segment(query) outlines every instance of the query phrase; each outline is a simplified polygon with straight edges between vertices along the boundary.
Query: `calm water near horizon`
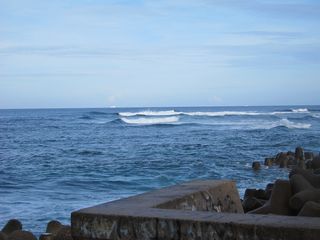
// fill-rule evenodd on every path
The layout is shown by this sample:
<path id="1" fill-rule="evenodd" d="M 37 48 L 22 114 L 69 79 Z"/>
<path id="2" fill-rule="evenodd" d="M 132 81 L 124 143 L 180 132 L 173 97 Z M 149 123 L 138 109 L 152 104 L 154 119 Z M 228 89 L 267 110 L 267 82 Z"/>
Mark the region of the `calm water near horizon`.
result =
<path id="1" fill-rule="evenodd" d="M 252 161 L 257 160 L 263 162 L 264 158 L 282 151 L 294 150 L 295 146 L 302 146 L 309 151 L 320 152 L 320 106 L 279 106 L 277 107 L 221 107 L 131 108 L 69 109 L 0 110 L 0 228 L 8 219 L 17 218 L 21 220 L 25 228 L 38 234 L 45 231 L 46 224 L 49 220 L 56 219 L 68 224 L 71 211 L 193 179 L 232 179 L 236 181 L 241 195 L 247 187 L 264 188 L 267 183 L 272 182 L 277 178 L 287 178 L 288 170 L 274 167 L 256 172 L 252 171 L 251 166 Z"/>

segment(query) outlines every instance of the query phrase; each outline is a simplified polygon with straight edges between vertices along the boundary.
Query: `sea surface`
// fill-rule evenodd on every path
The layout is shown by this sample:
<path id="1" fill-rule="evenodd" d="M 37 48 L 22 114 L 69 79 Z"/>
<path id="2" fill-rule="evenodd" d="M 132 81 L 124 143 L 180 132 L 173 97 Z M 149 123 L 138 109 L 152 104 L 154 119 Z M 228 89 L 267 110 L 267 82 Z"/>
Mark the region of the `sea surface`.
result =
<path id="1" fill-rule="evenodd" d="M 272 182 L 277 178 L 287 178 L 288 170 L 275 167 L 265 168 L 255 173 L 251 168 L 251 162 L 257 160 L 263 162 L 265 157 L 274 155 L 281 151 L 294 151 L 296 146 L 303 146 L 307 151 L 320 152 L 320 106 L 280 106 L 276 107 L 234 107 L 134 108 L 68 109 L 10 110 L 0 110 L 0 229 L 10 218 L 17 218 L 21 220 L 25 228 L 38 234 L 45 231 L 46 224 L 49 220 L 56 219 L 69 224 L 71 211 L 79 209 L 194 179 L 232 179 L 236 181 L 241 195 L 247 187 L 264 188 L 267 183 Z"/>

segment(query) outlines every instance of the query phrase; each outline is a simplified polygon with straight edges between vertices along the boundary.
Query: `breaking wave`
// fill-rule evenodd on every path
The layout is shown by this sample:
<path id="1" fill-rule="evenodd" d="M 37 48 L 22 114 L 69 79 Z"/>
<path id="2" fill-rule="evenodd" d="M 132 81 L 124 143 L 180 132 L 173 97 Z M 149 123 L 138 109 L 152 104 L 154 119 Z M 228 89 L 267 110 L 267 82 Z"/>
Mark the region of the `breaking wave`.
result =
<path id="1" fill-rule="evenodd" d="M 253 116 L 261 115 L 264 113 L 252 112 L 248 112 L 230 111 L 224 111 L 220 112 L 186 112 L 182 113 L 182 114 L 190 116 L 209 116 L 213 117 L 228 116 L 238 116 L 242 115 Z"/>
<path id="2" fill-rule="evenodd" d="M 297 113 L 309 113 L 309 110 L 306 108 L 300 108 L 298 109 L 292 109 L 292 112 Z"/>
<path id="3" fill-rule="evenodd" d="M 151 118 L 146 118 L 144 117 L 132 119 L 126 118 L 121 118 L 122 121 L 128 124 L 146 125 L 161 124 L 165 124 L 174 123 L 179 121 L 179 117 L 174 116 L 172 117 Z"/>
<path id="4" fill-rule="evenodd" d="M 227 116 L 258 116 L 277 115 L 295 113 L 309 113 L 308 109 L 304 108 L 306 109 L 300 108 L 302 109 L 294 109 L 287 111 L 264 112 L 246 111 L 233 111 L 201 112 L 181 112 L 173 110 L 163 111 L 150 111 L 128 112 L 121 112 L 117 114 L 123 117 L 145 116 L 176 116 L 178 115 L 195 116 L 220 117 Z"/>
<path id="5" fill-rule="evenodd" d="M 307 129 L 311 127 L 312 126 L 311 124 L 301 123 L 292 122 L 285 118 L 278 121 L 241 121 L 225 122 L 201 123 L 197 122 L 199 123 L 196 124 L 201 125 L 228 127 L 226 128 L 231 129 L 252 130 L 254 130 L 262 129 L 267 130 L 282 127 L 290 129 Z"/>
<path id="6" fill-rule="evenodd" d="M 120 112 L 119 115 L 122 116 L 126 117 L 139 116 L 168 116 L 179 115 L 180 113 L 181 112 L 176 112 L 173 110 L 170 110 L 166 111 L 149 111 L 131 112 Z"/>
<path id="7" fill-rule="evenodd" d="M 311 124 L 303 123 L 297 123 L 290 121 L 287 119 L 282 119 L 279 121 L 271 124 L 271 125 L 269 129 L 279 127 L 285 127 L 291 129 L 307 129 L 311 127 Z"/>
<path id="8" fill-rule="evenodd" d="M 120 118 L 121 121 L 128 124 L 141 125 L 146 125 L 169 124 L 177 124 L 198 125 L 229 126 L 230 128 L 239 129 L 237 128 L 244 129 L 271 129 L 280 127 L 284 127 L 290 129 L 307 129 L 311 127 L 311 124 L 305 123 L 299 123 L 291 121 L 286 118 L 282 119 L 278 121 L 268 121 L 258 122 L 254 121 L 250 122 L 211 122 L 213 123 L 207 122 L 198 122 L 196 121 L 179 123 L 179 117 L 175 116 L 167 117 L 152 118 L 148 117 L 132 118 Z"/>

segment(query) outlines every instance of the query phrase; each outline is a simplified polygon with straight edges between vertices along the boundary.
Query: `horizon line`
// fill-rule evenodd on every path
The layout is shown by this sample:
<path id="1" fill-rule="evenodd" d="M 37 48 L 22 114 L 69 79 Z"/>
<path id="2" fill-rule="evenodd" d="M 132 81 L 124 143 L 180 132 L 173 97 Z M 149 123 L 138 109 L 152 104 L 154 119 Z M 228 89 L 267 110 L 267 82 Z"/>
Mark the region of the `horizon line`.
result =
<path id="1" fill-rule="evenodd" d="M 52 110 L 73 109 L 114 109 L 137 108 L 135 109 L 142 108 L 193 108 L 210 107 L 214 108 L 229 107 L 277 107 L 289 106 L 287 107 L 311 106 L 320 106 L 320 104 L 294 104 L 290 105 L 286 104 L 280 104 L 278 105 L 217 105 L 213 106 L 213 105 L 192 106 L 130 106 L 118 106 L 90 107 L 25 107 L 19 108 L 21 107 L 15 108 L 0 108 L 0 110 Z"/>

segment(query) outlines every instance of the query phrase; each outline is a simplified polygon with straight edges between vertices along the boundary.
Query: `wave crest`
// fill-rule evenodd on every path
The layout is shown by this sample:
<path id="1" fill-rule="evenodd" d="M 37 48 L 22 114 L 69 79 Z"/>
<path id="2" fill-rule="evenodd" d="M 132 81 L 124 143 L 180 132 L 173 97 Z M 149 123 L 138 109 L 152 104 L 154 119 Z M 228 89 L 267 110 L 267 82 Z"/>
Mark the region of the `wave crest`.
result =
<path id="1" fill-rule="evenodd" d="M 149 111 L 131 112 L 120 112 L 119 115 L 122 116 L 126 117 L 139 116 L 170 116 L 182 114 L 180 112 L 176 112 L 173 110 L 169 110 L 167 111 Z"/>
<path id="2" fill-rule="evenodd" d="M 179 121 L 179 117 L 175 116 L 171 117 L 167 117 L 155 118 L 146 118 L 144 117 L 132 119 L 126 118 L 121 118 L 122 121 L 128 124 L 145 125 L 161 124 L 165 124 L 174 123 Z"/>
<path id="3" fill-rule="evenodd" d="M 281 120 L 271 125 L 274 125 L 270 128 L 282 127 L 286 127 L 290 129 L 307 129 L 311 127 L 311 124 L 301 123 L 295 123 L 291 121 L 290 121 L 287 119 L 281 119 Z"/>
<path id="4" fill-rule="evenodd" d="M 292 112 L 297 113 L 307 113 L 310 111 L 306 108 L 300 108 L 298 109 L 292 109 Z"/>
<path id="5" fill-rule="evenodd" d="M 145 116 L 175 116 L 179 115 L 192 116 L 216 117 L 231 116 L 259 116 L 278 115 L 294 113 L 309 113 L 308 109 L 304 108 L 300 108 L 302 109 L 294 109 L 286 111 L 265 112 L 245 111 L 226 111 L 198 112 L 179 112 L 174 110 L 160 111 L 150 111 L 128 112 L 120 112 L 117 114 L 123 117 Z"/>
<path id="6" fill-rule="evenodd" d="M 252 116 L 261 115 L 264 113 L 253 112 L 249 112 L 231 111 L 223 111 L 221 112 L 184 112 L 180 114 L 182 114 L 190 116 L 208 116 L 212 117 L 229 116 L 245 115 Z"/>

